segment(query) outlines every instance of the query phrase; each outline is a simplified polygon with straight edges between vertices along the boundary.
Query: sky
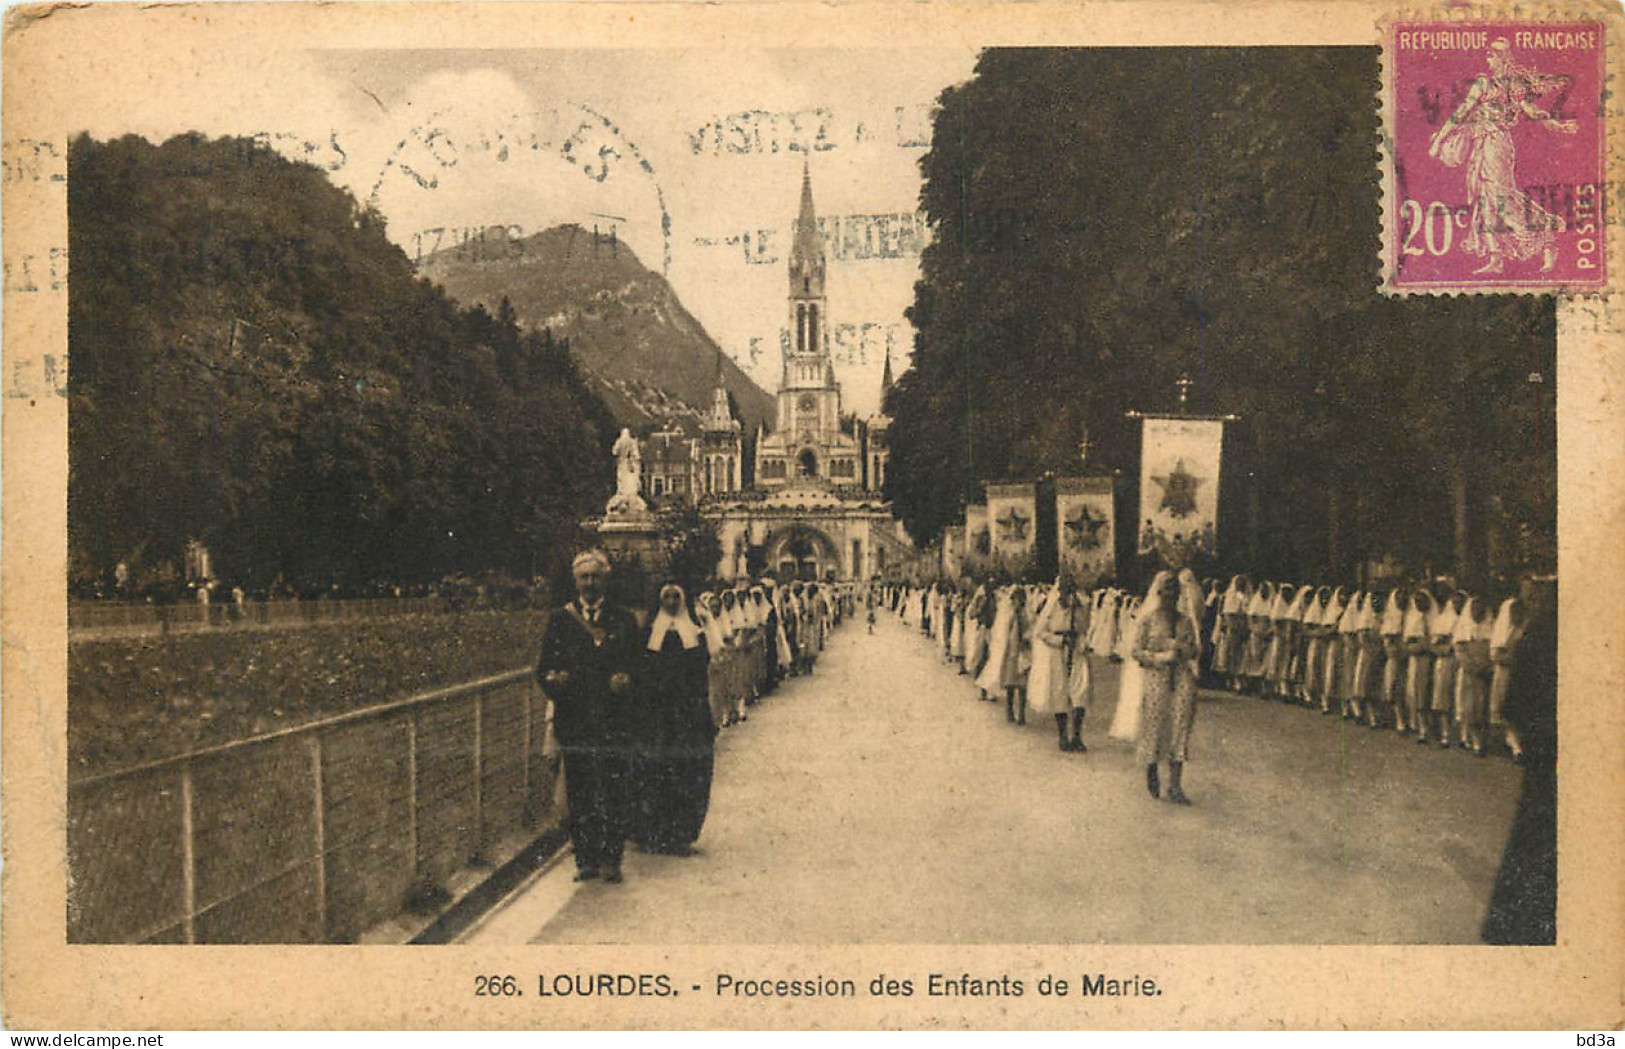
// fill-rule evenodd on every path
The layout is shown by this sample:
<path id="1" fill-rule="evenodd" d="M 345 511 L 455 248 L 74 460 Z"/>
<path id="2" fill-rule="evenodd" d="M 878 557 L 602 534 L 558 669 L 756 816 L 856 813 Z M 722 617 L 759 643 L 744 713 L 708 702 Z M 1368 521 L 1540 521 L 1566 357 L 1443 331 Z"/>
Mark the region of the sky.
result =
<path id="1" fill-rule="evenodd" d="M 158 139 L 184 131 L 262 136 L 281 152 L 325 168 L 333 180 L 384 214 L 390 237 L 414 258 L 497 225 L 526 234 L 568 221 L 614 233 L 650 268 L 665 274 L 682 301 L 726 351 L 770 393 L 776 390 L 786 320 L 787 250 L 806 163 L 820 216 L 830 219 L 828 313 L 846 409 L 866 413 L 878 407 L 880 373 L 889 346 L 896 373 L 905 368 L 913 339 L 903 312 L 911 301 L 925 229 L 918 218 L 919 160 L 928 147 L 932 106 L 944 88 L 969 78 L 977 55 L 971 49 L 709 50 L 425 50 L 331 50 L 279 55 L 259 69 L 193 67 L 171 84 L 151 80 L 132 85 L 117 125 L 86 128 L 98 138 L 131 132 Z"/>

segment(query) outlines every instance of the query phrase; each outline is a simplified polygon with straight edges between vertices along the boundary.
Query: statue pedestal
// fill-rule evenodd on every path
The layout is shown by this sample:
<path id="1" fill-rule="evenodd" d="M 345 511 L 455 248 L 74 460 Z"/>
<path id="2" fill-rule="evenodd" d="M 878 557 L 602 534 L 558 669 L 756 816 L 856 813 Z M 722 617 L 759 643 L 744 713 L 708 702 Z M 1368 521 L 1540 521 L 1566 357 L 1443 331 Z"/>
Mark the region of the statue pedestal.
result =
<path id="1" fill-rule="evenodd" d="M 658 520 L 654 514 L 645 511 L 641 513 L 616 513 L 584 522 L 586 529 L 596 534 L 598 545 L 616 561 L 635 557 L 650 574 L 664 572 L 668 562 L 668 554 Z"/>

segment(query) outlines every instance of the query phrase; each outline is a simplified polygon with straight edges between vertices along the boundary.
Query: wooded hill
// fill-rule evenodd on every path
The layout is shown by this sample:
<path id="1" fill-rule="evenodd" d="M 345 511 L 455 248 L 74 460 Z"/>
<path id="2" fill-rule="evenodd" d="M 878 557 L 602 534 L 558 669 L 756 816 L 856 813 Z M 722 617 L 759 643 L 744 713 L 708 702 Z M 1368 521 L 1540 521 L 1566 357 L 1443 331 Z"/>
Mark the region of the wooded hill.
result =
<path id="1" fill-rule="evenodd" d="M 290 161 L 250 140 L 193 135 L 156 145 L 134 136 L 101 143 L 81 135 L 70 146 L 68 193 L 70 256 L 70 575 L 80 586 L 126 561 L 142 582 L 178 566 L 189 538 L 208 544 L 221 580 L 254 590 L 281 578 L 296 589 L 351 588 L 488 572 L 524 577 L 551 570 L 568 551 L 581 516 L 601 506 L 611 482 L 607 456 L 615 421 L 584 381 L 566 343 L 546 332 L 521 333 L 513 313 L 461 307 L 416 273 L 406 255 L 386 238 L 383 221 L 309 165 Z"/>

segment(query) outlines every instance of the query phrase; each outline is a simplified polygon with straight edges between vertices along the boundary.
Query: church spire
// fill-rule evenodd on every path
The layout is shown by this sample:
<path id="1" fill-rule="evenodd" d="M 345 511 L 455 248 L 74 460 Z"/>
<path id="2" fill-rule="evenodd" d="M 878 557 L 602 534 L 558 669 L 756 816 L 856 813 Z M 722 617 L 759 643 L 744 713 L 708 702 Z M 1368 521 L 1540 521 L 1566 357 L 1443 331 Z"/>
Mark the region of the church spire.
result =
<path id="1" fill-rule="evenodd" d="M 799 212 L 793 226 L 793 236 L 789 270 L 791 297 L 796 298 L 811 299 L 823 297 L 825 262 L 823 238 L 818 226 L 810 179 L 810 167 L 804 162 Z"/>
<path id="2" fill-rule="evenodd" d="M 733 417 L 725 377 L 722 351 L 719 346 L 717 350 L 712 409 L 706 421 L 707 428 L 723 430 L 737 429 L 738 423 Z"/>
<path id="3" fill-rule="evenodd" d="M 885 398 L 894 384 L 890 347 L 888 346 L 885 352 L 883 372 L 881 383 L 881 404 L 884 405 Z"/>

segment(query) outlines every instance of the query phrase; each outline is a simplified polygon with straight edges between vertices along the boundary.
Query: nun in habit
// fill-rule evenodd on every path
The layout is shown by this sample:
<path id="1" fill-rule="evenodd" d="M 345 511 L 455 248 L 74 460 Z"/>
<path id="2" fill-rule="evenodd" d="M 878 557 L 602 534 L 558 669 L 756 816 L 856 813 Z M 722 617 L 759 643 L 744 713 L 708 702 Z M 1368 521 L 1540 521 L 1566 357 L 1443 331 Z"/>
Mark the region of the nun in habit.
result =
<path id="1" fill-rule="evenodd" d="M 705 633 L 690 615 L 682 588 L 669 583 L 660 590 L 659 605 L 651 623 L 645 645 L 642 698 L 644 746 L 639 757 L 641 798 L 637 839 L 645 851 L 670 855 L 692 855 L 707 813 L 712 776 L 716 727 L 708 699 L 709 652 Z"/>
<path id="2" fill-rule="evenodd" d="M 1146 768 L 1147 790 L 1154 799 L 1162 796 L 1158 765 L 1166 761 L 1169 768 L 1167 799 L 1176 804 L 1192 804 L 1182 789 L 1182 769 L 1188 755 L 1189 737 L 1194 720 L 1196 690 L 1193 664 L 1200 656 L 1199 623 L 1189 612 L 1200 603 L 1200 593 L 1185 597 L 1180 581 L 1171 571 L 1158 572 L 1140 610 L 1132 658 L 1141 668 L 1141 711 L 1136 757 Z"/>

